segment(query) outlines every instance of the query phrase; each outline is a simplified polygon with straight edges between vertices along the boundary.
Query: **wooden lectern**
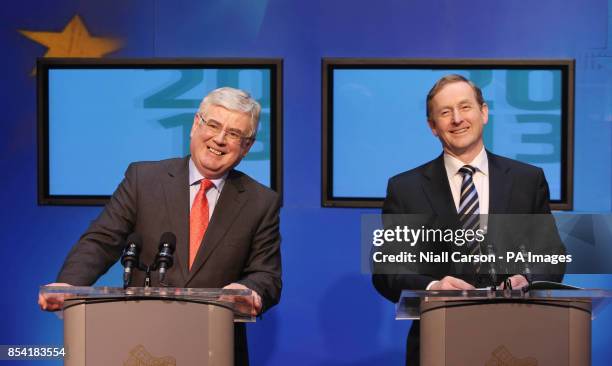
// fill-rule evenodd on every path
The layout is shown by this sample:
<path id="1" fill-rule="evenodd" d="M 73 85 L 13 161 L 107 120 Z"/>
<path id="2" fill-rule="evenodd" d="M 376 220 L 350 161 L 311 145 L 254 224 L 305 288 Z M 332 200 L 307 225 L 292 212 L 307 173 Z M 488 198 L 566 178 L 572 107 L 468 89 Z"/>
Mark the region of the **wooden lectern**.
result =
<path id="1" fill-rule="evenodd" d="M 552 365 L 559 366 L 590 366 L 591 354 L 591 319 L 612 299 L 612 292 L 600 290 L 534 290 L 529 292 L 480 290 L 460 291 L 412 291 L 404 290 L 397 306 L 396 319 L 420 319 L 421 335 L 420 349 L 421 365 L 434 366 L 451 365 L 520 366 Z"/>
<path id="2" fill-rule="evenodd" d="M 41 292 L 49 296 L 63 297 L 64 337 L 65 356 L 64 366 L 94 366 L 119 365 L 130 366 L 153 365 L 158 366 L 189 365 L 234 366 L 234 322 L 255 322 L 246 298 L 254 296 L 250 290 L 195 289 L 183 288 L 133 288 L 51 287 L 42 287 Z"/>

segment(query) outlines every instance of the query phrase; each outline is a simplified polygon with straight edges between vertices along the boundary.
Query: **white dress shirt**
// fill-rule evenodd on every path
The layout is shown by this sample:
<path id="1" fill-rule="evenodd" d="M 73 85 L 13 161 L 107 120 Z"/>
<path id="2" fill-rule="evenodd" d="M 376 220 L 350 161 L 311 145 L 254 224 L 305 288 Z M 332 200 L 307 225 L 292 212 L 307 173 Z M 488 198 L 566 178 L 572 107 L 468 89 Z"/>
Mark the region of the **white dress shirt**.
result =
<path id="1" fill-rule="evenodd" d="M 478 195 L 479 207 L 479 213 L 481 214 L 480 227 L 486 230 L 488 221 L 487 216 L 489 209 L 489 177 L 488 160 L 486 152 L 484 148 L 479 153 L 473 160 L 467 164 L 444 152 L 444 163 L 456 210 L 459 210 L 461 187 L 463 180 L 463 176 L 458 170 L 465 165 L 469 165 L 475 168 L 476 172 L 473 175 L 473 181 Z M 426 290 L 430 290 L 431 286 L 440 281 L 434 280 L 427 285 Z"/>
<path id="2" fill-rule="evenodd" d="M 221 192 L 223 188 L 227 177 L 227 172 L 224 176 L 218 179 L 211 179 L 213 186 L 206 193 L 206 197 L 208 201 L 209 212 L 209 220 L 211 219 L 213 212 L 215 208 Z M 189 174 L 190 196 L 190 211 L 194 201 L 196 195 L 200 188 L 200 181 L 205 178 L 197 169 L 195 165 L 191 159 L 189 161 Z"/>
<path id="3" fill-rule="evenodd" d="M 479 153 L 473 160 L 467 164 L 444 152 L 444 163 L 451 190 L 456 209 L 458 210 L 460 201 L 460 191 L 463 180 L 463 176 L 458 170 L 465 165 L 470 165 L 477 169 L 473 176 L 473 181 L 478 194 L 479 206 L 479 214 L 488 214 L 489 208 L 489 175 L 488 160 L 486 152 L 484 148 Z"/>

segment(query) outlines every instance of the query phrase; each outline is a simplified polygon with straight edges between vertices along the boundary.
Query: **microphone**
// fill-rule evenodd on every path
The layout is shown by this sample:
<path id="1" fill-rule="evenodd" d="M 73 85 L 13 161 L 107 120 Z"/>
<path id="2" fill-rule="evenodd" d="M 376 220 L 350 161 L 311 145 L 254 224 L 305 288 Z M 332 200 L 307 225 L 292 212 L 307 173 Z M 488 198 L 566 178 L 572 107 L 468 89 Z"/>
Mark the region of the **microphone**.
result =
<path id="1" fill-rule="evenodd" d="M 123 279 L 124 289 L 128 287 L 131 279 L 132 269 L 139 267 L 139 261 L 140 249 L 142 241 L 141 236 L 136 233 L 131 233 L 128 238 L 121 257 L 121 263 L 124 268 Z"/>
<path id="2" fill-rule="evenodd" d="M 169 232 L 164 232 L 160 238 L 159 251 L 156 257 L 156 265 L 159 270 L 159 280 L 160 284 L 165 285 L 165 278 L 167 270 L 172 267 L 173 263 L 173 254 L 175 250 L 176 244 L 176 237 L 173 233 Z"/>
<path id="3" fill-rule="evenodd" d="M 494 291 L 496 288 L 498 279 L 496 271 L 496 267 L 494 263 L 495 262 L 491 262 L 489 268 L 489 275 L 492 282 L 491 286 Z M 487 254 L 495 256 L 495 252 L 494 247 L 492 243 L 488 242 L 487 245 Z"/>
<path id="4" fill-rule="evenodd" d="M 532 275 L 530 267 L 528 261 L 525 261 L 524 264 L 523 272 L 524 276 L 528 282 L 529 286 L 531 285 L 532 279 Z M 522 254 L 525 259 L 528 255 L 525 244 L 521 244 L 520 246 L 519 244 L 519 249 Z"/>
<path id="5" fill-rule="evenodd" d="M 490 262 L 489 268 L 488 272 L 491 283 L 491 288 L 494 292 L 497 288 L 497 283 L 498 279 L 496 267 L 495 262 Z M 496 256 L 494 245 L 488 237 L 488 222 L 483 227 L 485 240 L 487 255 L 492 256 L 490 255 Z"/>

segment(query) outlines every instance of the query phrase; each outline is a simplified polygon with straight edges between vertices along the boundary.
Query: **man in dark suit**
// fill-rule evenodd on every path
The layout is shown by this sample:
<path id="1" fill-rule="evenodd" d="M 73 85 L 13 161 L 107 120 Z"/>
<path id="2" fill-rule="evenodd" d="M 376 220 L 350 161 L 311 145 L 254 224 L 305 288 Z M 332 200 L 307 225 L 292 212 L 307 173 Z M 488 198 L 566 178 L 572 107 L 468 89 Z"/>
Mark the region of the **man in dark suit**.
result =
<path id="1" fill-rule="evenodd" d="M 432 133 L 441 141 L 444 153 L 431 162 L 393 177 L 389 181 L 382 214 L 425 214 L 440 217 L 448 217 L 466 213 L 476 216 L 491 214 L 550 214 L 548 185 L 541 169 L 492 154 L 485 150 L 483 142 L 483 129 L 488 120 L 488 107 L 483 98 L 481 90 L 470 81 L 459 75 L 449 75 L 440 79 L 432 88 L 427 97 L 427 120 Z M 397 273 L 373 274 L 373 282 L 377 290 L 390 301 L 397 302 L 403 289 L 424 290 L 469 290 L 491 284 L 479 283 L 484 277 L 468 271 L 457 271 L 450 262 L 429 267 L 430 271 L 411 274 Z M 406 365 L 419 365 L 419 321 L 414 321 L 408 337 Z M 529 283 L 523 274 L 506 275 L 513 288 L 522 288 Z M 556 275 L 545 279 L 560 280 L 562 276 Z"/>
<path id="2" fill-rule="evenodd" d="M 277 194 L 234 168 L 248 152 L 254 141 L 260 114 L 260 105 L 243 91 L 231 88 L 221 88 L 211 92 L 202 102 L 195 116 L 191 132 L 191 157 L 130 164 L 125 176 L 103 211 L 71 250 L 54 285 L 90 286 L 115 263 L 121 255 L 126 238 L 131 233 L 139 233 L 143 239 L 140 258 L 143 263 L 154 263 L 161 234 L 169 231 L 177 235 L 175 264 L 167 273 L 167 285 L 173 287 L 251 289 L 254 294 L 252 301 L 253 315 L 257 315 L 278 303 L 281 291 L 281 264 L 279 222 L 280 198 Z M 236 365 L 247 365 L 246 331 L 242 323 L 235 328 Z M 62 304 L 51 298 L 39 296 L 39 304 L 43 310 L 57 310 Z M 132 280 L 133 284 L 142 285 L 144 273 L 136 272 Z M 152 286 L 159 285 L 154 275 Z"/>

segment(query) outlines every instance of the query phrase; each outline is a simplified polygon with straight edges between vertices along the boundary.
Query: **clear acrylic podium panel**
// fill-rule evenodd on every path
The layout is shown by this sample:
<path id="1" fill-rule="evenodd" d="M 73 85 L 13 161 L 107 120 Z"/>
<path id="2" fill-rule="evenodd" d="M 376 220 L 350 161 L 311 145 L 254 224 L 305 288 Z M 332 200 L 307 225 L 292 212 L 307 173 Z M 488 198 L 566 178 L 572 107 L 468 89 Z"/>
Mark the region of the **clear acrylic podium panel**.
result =
<path id="1" fill-rule="evenodd" d="M 519 290 L 499 290 L 495 291 L 486 289 L 488 290 L 448 290 L 436 291 L 414 290 L 403 290 L 399 301 L 396 305 L 396 320 L 416 320 L 420 319 L 421 311 L 421 300 L 427 302 L 474 301 L 491 302 L 524 300 L 525 301 L 557 301 L 569 300 L 573 301 L 590 302 L 591 306 L 591 318 L 595 319 L 596 315 L 603 310 L 612 299 L 612 291 L 596 289 L 546 290 L 533 290 L 526 292 Z"/>
<path id="2" fill-rule="evenodd" d="M 251 290 L 225 289 L 181 288 L 147 287 L 131 287 L 126 289 L 110 287 L 51 286 L 50 286 L 43 286 L 39 289 L 41 294 L 60 298 L 65 301 L 64 308 L 83 301 L 108 300 L 126 301 L 145 300 L 165 300 L 191 302 L 210 304 L 221 306 L 232 310 L 234 317 L 234 322 L 255 322 L 255 317 L 251 315 L 254 294 Z"/>

